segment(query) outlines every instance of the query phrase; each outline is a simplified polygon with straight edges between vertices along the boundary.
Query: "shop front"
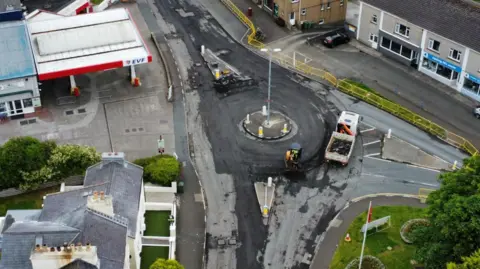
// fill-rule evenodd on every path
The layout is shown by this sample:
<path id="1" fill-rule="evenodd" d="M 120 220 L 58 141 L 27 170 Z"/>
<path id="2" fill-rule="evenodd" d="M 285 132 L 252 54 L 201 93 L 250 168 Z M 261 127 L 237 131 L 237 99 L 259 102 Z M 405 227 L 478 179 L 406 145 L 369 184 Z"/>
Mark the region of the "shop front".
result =
<path id="1" fill-rule="evenodd" d="M 0 117 L 4 118 L 9 117 L 9 118 L 22 117 L 26 114 L 35 113 L 35 108 L 41 106 L 40 98 L 32 96 L 32 91 L 25 91 L 21 92 L 12 93 L 8 94 L 9 93 L 0 94 Z"/>
<path id="2" fill-rule="evenodd" d="M 446 60 L 440 58 L 434 55 L 424 52 L 423 54 L 423 58 L 421 66 L 419 69 L 421 72 L 451 87 L 457 89 L 456 85 L 460 80 L 460 76 L 462 68 L 453 64 Z"/>
<path id="3" fill-rule="evenodd" d="M 480 78 L 472 75 L 468 73 L 466 73 L 464 78 L 464 82 L 462 86 L 461 91 L 463 94 L 468 96 L 480 102 Z"/>

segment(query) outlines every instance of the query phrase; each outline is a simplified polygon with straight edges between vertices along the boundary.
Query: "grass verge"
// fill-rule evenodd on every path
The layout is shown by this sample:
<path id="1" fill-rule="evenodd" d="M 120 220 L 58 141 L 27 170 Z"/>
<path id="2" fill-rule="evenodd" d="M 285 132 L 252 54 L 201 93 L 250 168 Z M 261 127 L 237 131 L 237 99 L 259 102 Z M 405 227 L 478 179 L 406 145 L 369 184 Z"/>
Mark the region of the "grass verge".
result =
<path id="1" fill-rule="evenodd" d="M 20 209 L 41 209 L 43 201 L 43 196 L 50 193 L 58 192 L 60 190 L 59 185 L 47 188 L 26 193 L 9 197 L 4 198 L 0 198 L 0 216 L 4 216 L 7 210 Z"/>
<path id="2" fill-rule="evenodd" d="M 354 81 L 350 79 L 345 79 L 344 81 L 355 86 L 365 90 L 369 92 L 377 95 L 383 98 L 389 100 L 380 94 L 375 90 L 362 83 Z"/>
<path id="3" fill-rule="evenodd" d="M 145 218 L 146 229 L 144 233 L 145 236 L 170 236 L 168 217 L 169 217 L 170 213 L 169 211 L 146 211 Z"/>
<path id="4" fill-rule="evenodd" d="M 168 259 L 169 249 L 169 247 L 144 246 L 142 249 L 141 258 L 141 269 L 149 269 L 150 265 L 151 265 L 159 258 Z"/>
<path id="5" fill-rule="evenodd" d="M 425 209 L 416 208 L 405 206 L 382 206 L 373 208 L 373 220 L 391 215 L 391 226 L 383 231 L 377 232 L 373 229 L 368 233 L 365 248 L 365 255 L 371 255 L 380 259 L 387 268 L 406 269 L 412 269 L 410 262 L 412 258 L 415 250 L 415 246 L 404 243 L 400 236 L 400 228 L 405 222 L 411 219 L 425 217 Z M 361 227 L 365 224 L 367 212 L 364 212 L 355 219 L 351 224 L 348 231 L 352 239 L 352 242 L 345 242 L 343 238 L 341 240 L 330 265 L 330 269 L 344 269 L 350 261 L 360 256 L 363 235 L 360 231 Z M 393 250 L 388 250 L 389 246 Z"/>

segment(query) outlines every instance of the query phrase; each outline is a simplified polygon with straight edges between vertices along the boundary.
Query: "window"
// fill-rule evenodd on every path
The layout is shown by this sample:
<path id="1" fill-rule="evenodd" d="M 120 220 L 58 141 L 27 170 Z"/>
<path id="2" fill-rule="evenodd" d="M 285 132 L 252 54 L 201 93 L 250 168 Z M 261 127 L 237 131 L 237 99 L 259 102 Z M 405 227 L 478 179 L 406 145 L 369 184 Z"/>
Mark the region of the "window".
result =
<path id="1" fill-rule="evenodd" d="M 321 9 L 322 11 L 325 10 L 325 5 L 323 4 L 321 4 Z"/>
<path id="2" fill-rule="evenodd" d="M 32 107 L 33 105 L 32 99 L 30 98 L 26 99 L 23 99 L 23 104 L 24 108 Z"/>
<path id="3" fill-rule="evenodd" d="M 5 103 L 1 102 L 0 103 L 0 114 L 6 111 L 6 107 Z"/>
<path id="4" fill-rule="evenodd" d="M 378 19 L 377 15 L 373 15 L 371 19 L 371 22 L 375 24 L 377 24 L 378 20 Z"/>
<path id="5" fill-rule="evenodd" d="M 440 43 L 439 41 L 433 39 L 429 39 L 428 47 L 429 49 L 437 52 L 439 51 Z"/>
<path id="6" fill-rule="evenodd" d="M 327 4 L 327 9 L 330 9 L 331 8 L 330 3 L 329 1 Z"/>
<path id="7" fill-rule="evenodd" d="M 302 8 L 301 13 L 301 15 L 305 16 L 307 11 L 307 9 L 306 8 Z"/>
<path id="8" fill-rule="evenodd" d="M 320 19 L 318 24 L 321 24 L 319 25 L 324 24 L 324 19 L 322 19 L 324 18 Z"/>
<path id="9" fill-rule="evenodd" d="M 409 37 L 409 34 L 410 28 L 402 24 L 398 23 L 397 22 L 395 29 L 395 33 L 400 34 L 398 35 L 402 35 L 406 37 Z"/>
<path id="10" fill-rule="evenodd" d="M 391 48 L 392 51 L 398 54 L 400 54 L 402 46 L 401 45 L 397 43 L 392 41 Z"/>
<path id="11" fill-rule="evenodd" d="M 411 59 L 412 54 L 412 50 L 404 46 L 402 46 L 401 55 L 409 59 Z"/>
<path id="12" fill-rule="evenodd" d="M 344 0 L 340 0 L 340 6 L 343 6 L 344 4 Z"/>
<path id="13" fill-rule="evenodd" d="M 369 41 L 373 42 L 378 43 L 378 36 L 374 34 L 370 33 L 369 40 Z"/>
<path id="14" fill-rule="evenodd" d="M 387 49 L 390 49 L 391 42 L 392 41 L 384 37 L 382 37 L 382 41 L 381 46 Z"/>
<path id="15" fill-rule="evenodd" d="M 438 65 L 438 67 L 436 73 L 437 74 L 445 78 L 450 79 L 453 71 L 452 70 L 441 65 Z"/>
<path id="16" fill-rule="evenodd" d="M 434 62 L 429 60 L 426 58 L 424 58 L 422 65 L 425 69 L 430 70 L 428 71 L 436 72 L 438 64 Z"/>
<path id="17" fill-rule="evenodd" d="M 291 12 L 290 15 L 290 20 L 295 20 L 295 12 Z"/>
<path id="18" fill-rule="evenodd" d="M 467 78 L 465 78 L 463 88 L 476 94 L 480 94 L 480 84 L 476 83 L 471 80 Z M 0 111 L 1 113 L 1 109 Z"/>
<path id="19" fill-rule="evenodd" d="M 461 52 L 457 50 L 453 49 L 450 49 L 448 58 L 455 60 L 456 61 L 460 61 L 461 57 Z"/>

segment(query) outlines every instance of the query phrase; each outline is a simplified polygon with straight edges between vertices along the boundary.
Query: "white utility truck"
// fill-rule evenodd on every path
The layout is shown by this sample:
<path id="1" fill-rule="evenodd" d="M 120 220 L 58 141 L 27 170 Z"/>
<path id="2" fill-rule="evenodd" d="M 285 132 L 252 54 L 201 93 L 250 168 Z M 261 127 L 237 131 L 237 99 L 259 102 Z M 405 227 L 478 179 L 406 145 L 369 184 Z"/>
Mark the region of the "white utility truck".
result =
<path id="1" fill-rule="evenodd" d="M 346 111 L 342 111 L 336 125 L 336 130 L 333 132 L 329 142 L 326 148 L 325 157 L 326 162 L 333 161 L 341 163 L 343 165 L 347 165 L 353 150 L 356 136 L 358 131 L 358 126 L 360 119 L 360 115 L 352 112 Z"/>

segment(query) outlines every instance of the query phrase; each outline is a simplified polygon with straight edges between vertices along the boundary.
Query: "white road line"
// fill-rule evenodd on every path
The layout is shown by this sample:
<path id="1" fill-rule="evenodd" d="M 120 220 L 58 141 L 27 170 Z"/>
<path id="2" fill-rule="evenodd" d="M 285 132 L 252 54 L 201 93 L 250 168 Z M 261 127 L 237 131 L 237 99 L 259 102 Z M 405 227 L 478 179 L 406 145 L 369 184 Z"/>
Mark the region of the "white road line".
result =
<path id="1" fill-rule="evenodd" d="M 381 154 L 382 153 L 371 153 L 373 154 L 364 155 L 364 157 L 368 157 L 377 156 Z"/>
<path id="2" fill-rule="evenodd" d="M 375 130 L 375 128 L 369 128 L 371 129 L 361 130 L 360 133 L 363 133 Z"/>
<path id="3" fill-rule="evenodd" d="M 363 146 L 371 145 L 374 144 L 379 143 L 382 141 L 380 140 L 375 140 L 377 141 L 373 141 L 368 143 L 364 143 Z"/>
<path id="4" fill-rule="evenodd" d="M 368 156 L 364 156 L 364 157 L 375 160 L 386 162 L 391 163 L 391 161 L 378 158 Z"/>
<path id="5" fill-rule="evenodd" d="M 407 166 L 416 168 L 421 169 L 428 170 L 434 172 L 440 173 L 441 171 L 435 169 L 423 167 L 415 165 L 409 164 L 407 164 Z"/>
<path id="6" fill-rule="evenodd" d="M 369 124 L 362 121 L 361 123 L 374 129 L 375 129 L 375 126 Z"/>
<path id="7" fill-rule="evenodd" d="M 175 59 L 175 65 L 178 65 L 177 61 Z"/>
<path id="8" fill-rule="evenodd" d="M 183 87 L 183 83 L 184 82 L 180 81 L 181 87 Z"/>
<path id="9" fill-rule="evenodd" d="M 428 186 L 433 187 L 439 187 L 439 184 L 435 184 L 427 183 L 419 182 L 407 180 L 405 180 L 405 182 L 415 184 Z"/>
<path id="10" fill-rule="evenodd" d="M 373 174 L 367 173 L 362 173 L 362 175 L 376 177 L 382 178 L 386 178 L 386 176 L 382 175 Z"/>

